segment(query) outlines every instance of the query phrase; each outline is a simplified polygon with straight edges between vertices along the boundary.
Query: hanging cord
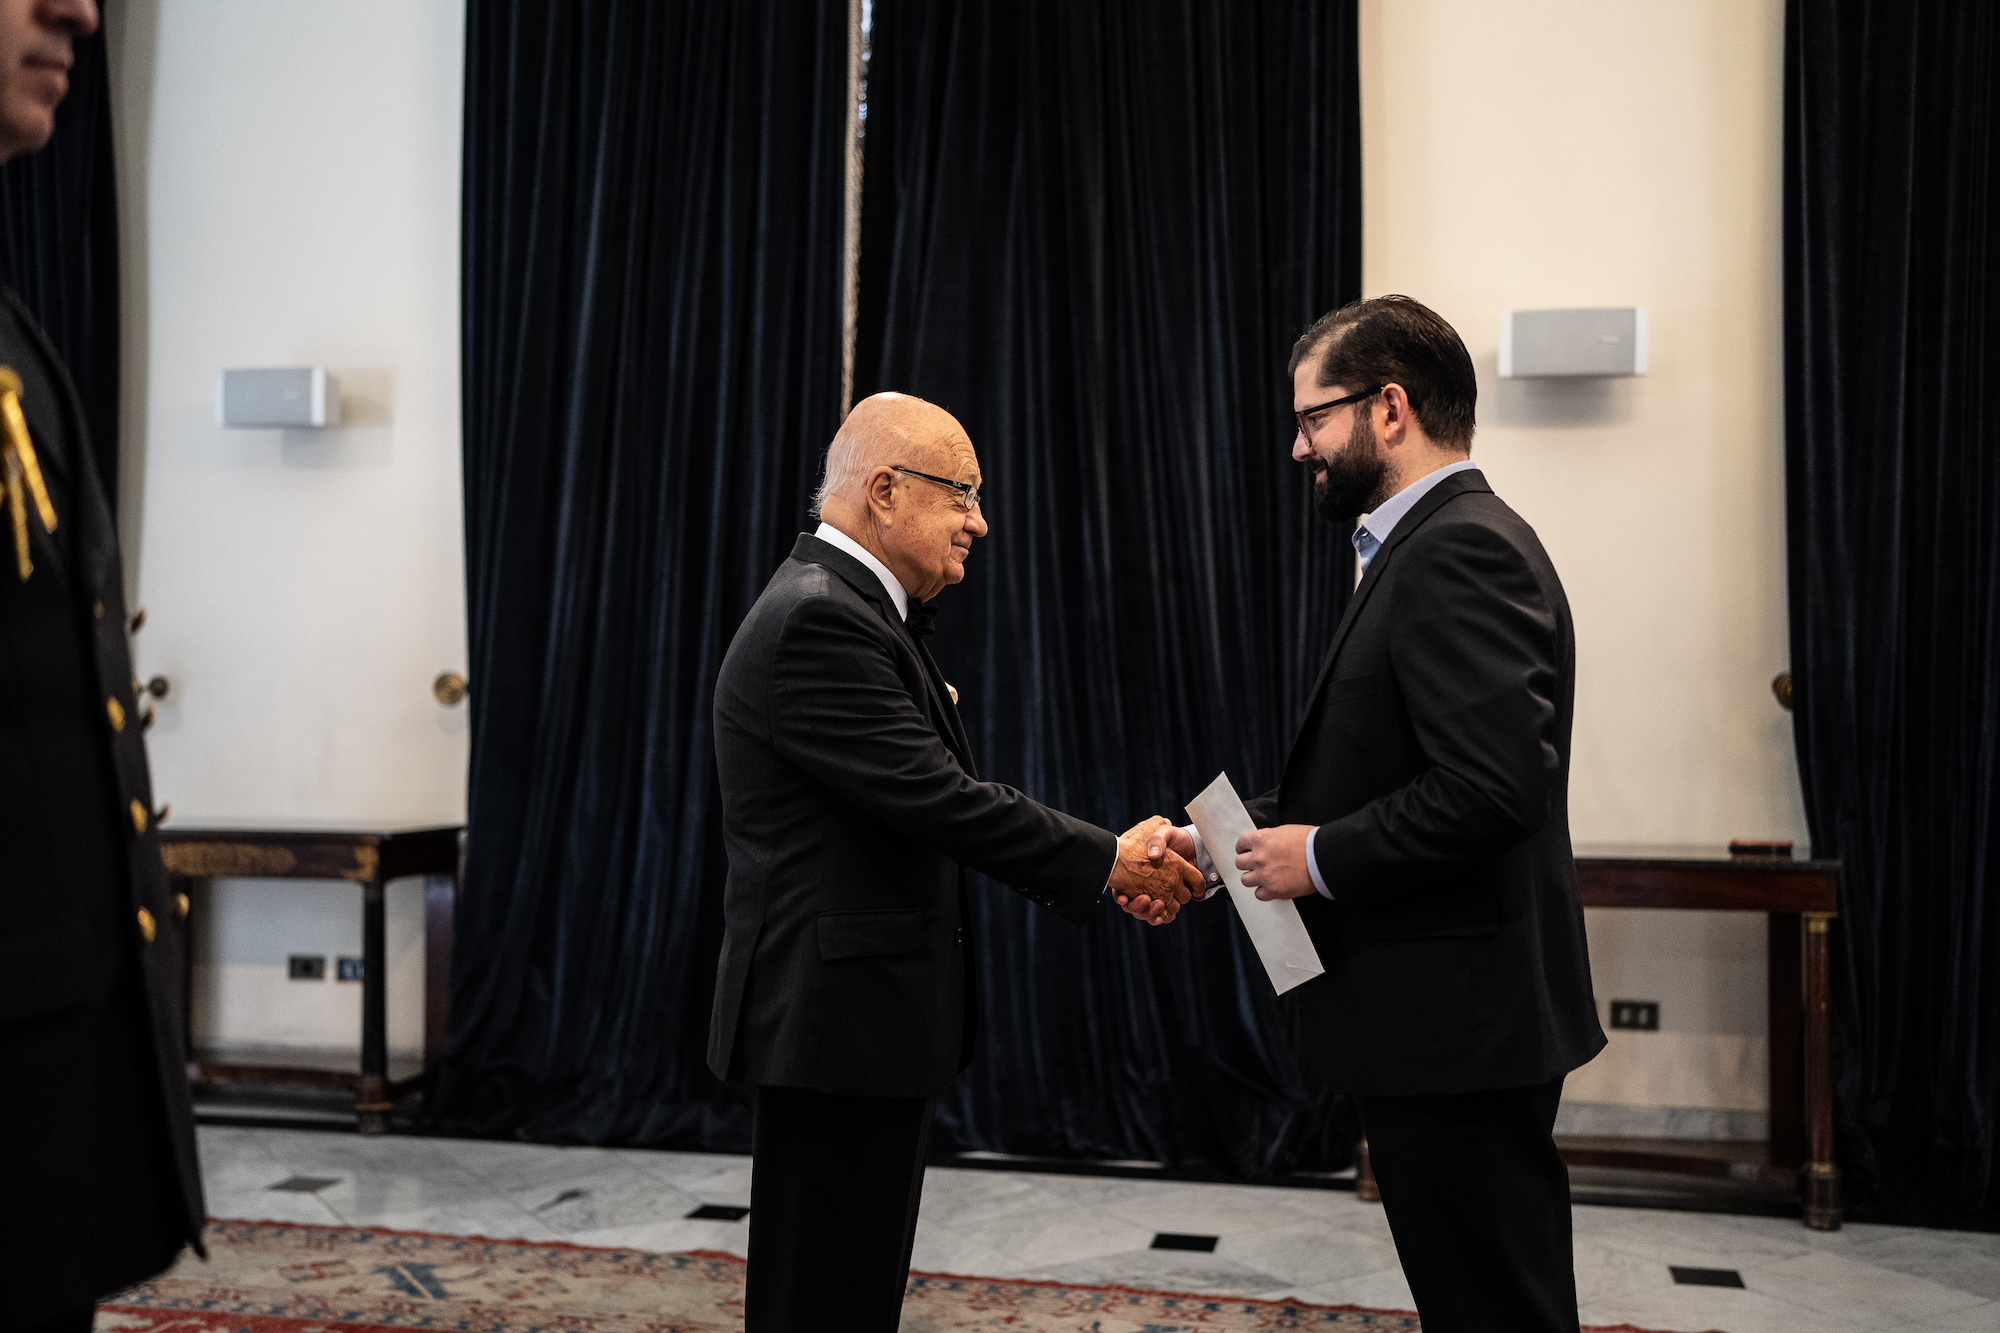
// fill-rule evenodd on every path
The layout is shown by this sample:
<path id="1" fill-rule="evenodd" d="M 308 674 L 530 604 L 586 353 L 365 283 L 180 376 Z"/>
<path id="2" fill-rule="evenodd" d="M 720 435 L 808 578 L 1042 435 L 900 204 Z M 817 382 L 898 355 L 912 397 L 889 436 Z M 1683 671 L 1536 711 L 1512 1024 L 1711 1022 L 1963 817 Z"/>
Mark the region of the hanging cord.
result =
<path id="1" fill-rule="evenodd" d="M 846 153 L 844 177 L 843 284 L 843 341 L 841 415 L 843 420 L 852 404 L 858 304 L 863 146 L 865 137 L 867 67 L 872 24 L 872 0 L 849 0 L 849 62 Z"/>

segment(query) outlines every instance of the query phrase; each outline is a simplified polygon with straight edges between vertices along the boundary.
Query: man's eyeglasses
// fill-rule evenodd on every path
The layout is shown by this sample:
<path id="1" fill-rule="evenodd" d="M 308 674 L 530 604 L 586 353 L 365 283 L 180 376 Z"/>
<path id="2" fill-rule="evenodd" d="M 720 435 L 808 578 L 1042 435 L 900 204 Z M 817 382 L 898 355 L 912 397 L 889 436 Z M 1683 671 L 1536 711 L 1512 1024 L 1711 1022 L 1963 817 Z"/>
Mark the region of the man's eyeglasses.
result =
<path id="1" fill-rule="evenodd" d="M 959 493 L 961 507 L 968 512 L 980 507 L 980 493 L 977 485 L 944 478 L 898 465 L 891 465 L 891 470 L 919 478 L 953 490 Z"/>
<path id="2" fill-rule="evenodd" d="M 1371 388 L 1294 412 L 1299 431 L 1310 440 L 1321 422 L 1316 419 L 1309 424 L 1309 418 L 1318 418 L 1324 413 L 1347 404 L 1356 402 L 1379 393 L 1387 385 L 1379 384 Z"/>

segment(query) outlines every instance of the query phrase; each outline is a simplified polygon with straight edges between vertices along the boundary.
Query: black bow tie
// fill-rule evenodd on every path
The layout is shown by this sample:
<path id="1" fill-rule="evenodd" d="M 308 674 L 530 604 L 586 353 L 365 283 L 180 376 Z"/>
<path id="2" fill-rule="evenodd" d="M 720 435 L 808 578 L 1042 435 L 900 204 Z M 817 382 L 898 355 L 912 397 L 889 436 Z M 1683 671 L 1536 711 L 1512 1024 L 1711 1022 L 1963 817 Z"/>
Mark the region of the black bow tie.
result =
<path id="1" fill-rule="evenodd" d="M 933 633 L 936 614 L 935 606 L 911 600 L 907 605 L 906 624 L 911 634 L 919 641 Z"/>

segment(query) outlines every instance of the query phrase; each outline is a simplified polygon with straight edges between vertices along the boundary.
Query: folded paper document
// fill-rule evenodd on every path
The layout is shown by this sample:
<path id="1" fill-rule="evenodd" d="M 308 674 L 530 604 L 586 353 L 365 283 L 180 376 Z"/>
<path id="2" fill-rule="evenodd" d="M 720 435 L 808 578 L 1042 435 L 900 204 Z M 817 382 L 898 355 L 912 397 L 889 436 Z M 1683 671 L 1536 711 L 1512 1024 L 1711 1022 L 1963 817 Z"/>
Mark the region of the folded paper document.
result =
<path id="1" fill-rule="evenodd" d="M 1296 907 L 1290 900 L 1260 901 L 1242 882 L 1235 864 L 1235 848 L 1239 839 L 1256 827 L 1225 772 L 1219 775 L 1203 792 L 1187 803 L 1187 809 L 1251 939 L 1279 995 L 1325 971 Z"/>

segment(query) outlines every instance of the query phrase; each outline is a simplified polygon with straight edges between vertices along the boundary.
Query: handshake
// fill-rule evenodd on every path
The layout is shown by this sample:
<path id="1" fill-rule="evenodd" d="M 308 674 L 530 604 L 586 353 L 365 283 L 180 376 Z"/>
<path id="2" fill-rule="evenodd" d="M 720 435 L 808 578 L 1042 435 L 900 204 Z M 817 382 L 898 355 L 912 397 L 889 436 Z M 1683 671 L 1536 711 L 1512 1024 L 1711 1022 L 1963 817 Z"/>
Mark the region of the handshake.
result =
<path id="1" fill-rule="evenodd" d="M 1135 825 L 1118 839 L 1118 861 L 1108 884 L 1115 900 L 1126 913 L 1156 926 L 1172 921 L 1185 903 L 1208 896 L 1208 887 L 1195 863 L 1198 853 L 1193 835 L 1159 815 Z M 1234 864 L 1258 900 L 1296 899 L 1316 892 L 1307 865 L 1312 825 L 1297 824 L 1255 829 L 1238 839 Z"/>
<path id="2" fill-rule="evenodd" d="M 1117 904 L 1130 915 L 1157 926 L 1172 921 L 1186 902 L 1207 896 L 1204 877 L 1194 864 L 1197 854 L 1194 837 L 1162 816 L 1154 816 L 1132 827 L 1119 837 L 1117 861 L 1108 885 Z"/>

